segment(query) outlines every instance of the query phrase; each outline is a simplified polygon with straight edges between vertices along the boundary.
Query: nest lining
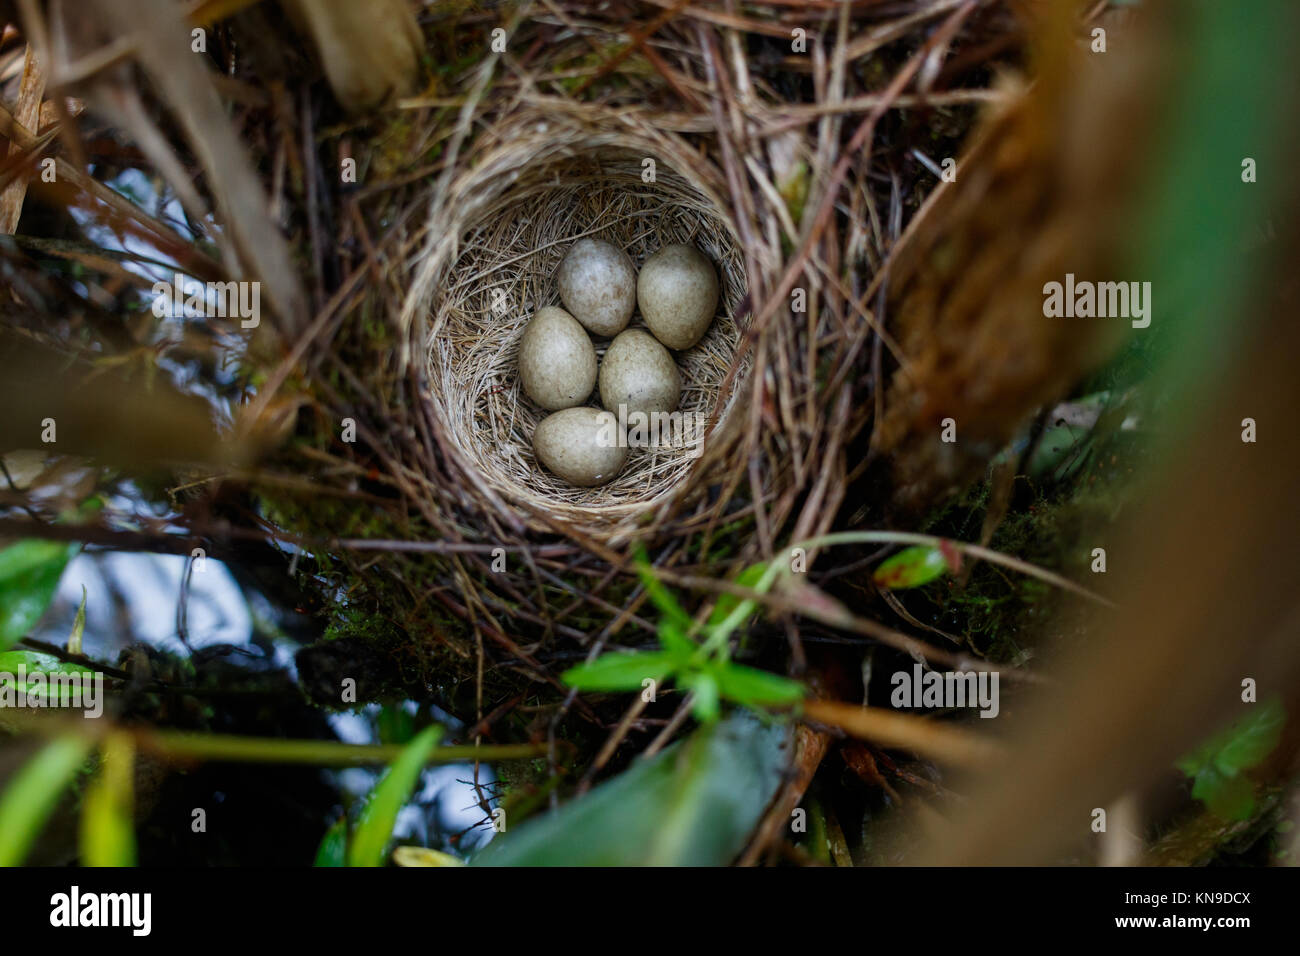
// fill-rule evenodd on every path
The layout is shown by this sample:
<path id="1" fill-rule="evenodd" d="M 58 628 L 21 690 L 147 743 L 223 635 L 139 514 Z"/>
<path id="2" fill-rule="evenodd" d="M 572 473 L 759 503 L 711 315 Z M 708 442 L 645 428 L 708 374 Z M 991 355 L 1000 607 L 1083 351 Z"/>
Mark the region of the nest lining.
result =
<path id="1" fill-rule="evenodd" d="M 630 521 L 674 495 L 700 461 L 700 442 L 629 449 L 627 465 L 611 483 L 595 488 L 576 488 L 546 471 L 534 458 L 531 436 L 547 413 L 522 394 L 517 375 L 518 344 L 529 318 L 544 305 L 560 305 L 555 278 L 559 264 L 573 242 L 589 235 L 624 248 L 638 269 L 659 247 L 677 242 L 694 244 L 713 262 L 720 279 L 719 311 L 704 338 L 691 349 L 674 353 L 684 382 L 679 410 L 686 422 L 706 422 L 716 410 L 718 427 L 725 424 L 743 381 L 743 374 L 732 376 L 726 396 L 720 392 L 736 358 L 741 331 L 735 316 L 745 292 L 744 265 L 738 242 L 721 207 L 691 180 L 691 170 L 670 166 L 646 144 L 555 130 L 540 153 L 516 142 L 488 157 L 464 175 L 453 191 L 466 198 L 459 232 L 446 236 L 450 222 L 430 222 L 431 241 L 424 273 L 432 288 L 425 342 L 431 411 L 472 484 L 481 481 L 527 513 L 539 511 L 596 529 Z M 655 182 L 643 182 L 644 159 L 655 158 Z M 610 340 L 592 336 L 600 358 Z M 638 310 L 629 327 L 645 328 Z M 585 404 L 600 407 L 597 393 Z"/>

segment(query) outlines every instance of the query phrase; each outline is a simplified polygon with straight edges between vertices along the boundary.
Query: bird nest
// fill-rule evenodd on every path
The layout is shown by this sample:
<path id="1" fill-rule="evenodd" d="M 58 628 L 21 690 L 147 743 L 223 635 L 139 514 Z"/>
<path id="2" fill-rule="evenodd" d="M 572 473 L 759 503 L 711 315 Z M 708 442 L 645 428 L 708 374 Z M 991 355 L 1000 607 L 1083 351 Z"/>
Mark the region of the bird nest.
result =
<path id="1" fill-rule="evenodd" d="M 687 147 L 661 131 L 639 129 L 628 123 L 598 126 L 572 118 L 541 114 L 519 118 L 497 134 L 433 209 L 412 292 L 425 321 L 414 323 L 414 335 L 426 362 L 430 412 L 446 448 L 464 470 L 467 488 L 489 490 L 518 510 L 527 524 L 558 519 L 610 537 L 687 487 L 715 433 L 724 428 L 744 377 L 737 358 L 742 326 L 737 314 L 745 292 L 743 256 L 726 212 Z M 627 464 L 613 481 L 595 488 L 576 488 L 539 466 L 531 446 L 535 427 L 548 414 L 524 395 L 518 377 L 518 346 L 528 321 L 540 307 L 560 304 L 556 280 L 559 264 L 573 243 L 584 236 L 605 240 L 626 251 L 638 269 L 659 247 L 686 242 L 700 249 L 716 266 L 721 290 L 718 314 L 700 343 L 675 355 L 684 382 L 678 414 L 657 441 L 630 446 Z M 595 338 L 596 354 L 602 358 L 609 340 Z M 645 327 L 638 312 L 630 327 Z"/>

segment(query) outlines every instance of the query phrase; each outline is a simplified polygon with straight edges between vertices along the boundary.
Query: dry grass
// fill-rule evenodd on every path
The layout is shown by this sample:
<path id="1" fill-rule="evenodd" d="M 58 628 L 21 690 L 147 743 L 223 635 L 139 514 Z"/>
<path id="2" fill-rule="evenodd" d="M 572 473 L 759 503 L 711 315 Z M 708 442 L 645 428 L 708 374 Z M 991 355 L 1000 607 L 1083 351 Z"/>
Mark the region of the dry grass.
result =
<path id="1" fill-rule="evenodd" d="M 955 151 L 991 90 L 986 60 L 1018 45 L 1016 20 L 1002 5 L 959 0 L 933 2 L 709 5 L 665 1 L 652 4 L 539 3 L 482 12 L 435 6 L 420 14 L 427 56 L 421 91 L 367 117 L 348 116 L 333 104 L 324 73 L 283 37 L 293 33 L 274 5 L 253 4 L 213 28 L 211 57 L 173 75 L 152 41 L 131 66 L 150 120 L 135 133 L 172 144 L 171 192 L 193 191 L 225 228 L 208 236 L 226 274 L 265 280 L 281 315 L 265 323 L 241 367 L 237 417 L 288 440 L 255 474 L 224 475 L 186 498 L 188 533 L 216 558 L 251 538 L 299 544 L 289 572 L 342 607 L 347 623 L 396 622 L 398 668 L 423 685 L 447 688 L 446 707 L 485 728 L 521 717 L 536 740 L 589 733 L 605 741 L 589 774 L 601 769 L 645 715 L 572 695 L 556 676 L 582 655 L 647 644 L 656 630 L 630 561 L 635 538 L 691 606 L 715 584 L 801 540 L 882 517 L 878 492 L 864 477 L 895 343 L 888 330 L 884 281 L 898 238 L 937 180 L 926 164 Z M 556 301 L 553 274 L 569 243 L 589 234 L 623 246 L 637 264 L 666 242 L 692 242 L 714 261 L 723 284 L 720 312 L 705 340 L 682 356 L 683 410 L 711 416 L 703 456 L 637 451 L 616 481 L 599 489 L 571 489 L 536 466 L 529 446 L 541 412 L 520 396 L 514 372 L 517 337 L 534 309 Z M 843 625 L 818 620 L 781 611 L 789 673 L 805 674 L 804 635 Z M 185 122 L 186 98 L 210 110 L 215 97 L 228 96 L 228 125 Z M 259 187 L 223 158 L 236 146 L 250 156 Z M 339 163 L 356 158 L 357 185 L 340 183 Z M 104 72 L 81 81 L 101 93 L 117 78 Z M 132 348 L 155 346 L 147 318 Z M 505 52 L 489 52 L 495 28 L 508 33 Z M 792 29 L 807 31 L 807 51 L 792 51 Z M 642 182 L 644 157 L 656 159 L 656 182 Z M 339 438 L 343 421 L 356 422 L 356 441 Z M 105 328 L 115 316 L 90 316 L 85 325 Z M 948 76 L 940 68 L 961 56 L 964 65 Z M 20 145 L 34 155 L 38 129 Z"/>
<path id="2" fill-rule="evenodd" d="M 1110 248 L 1115 234 L 1090 214 L 1052 231 L 1062 211 L 1102 209 L 1090 196 L 1066 201 L 1051 177 L 1115 186 L 1101 159 L 1112 152 L 1131 165 L 1134 115 L 1101 109 L 1093 142 L 1123 149 L 1057 149 L 1073 141 L 1048 79 L 1107 104 L 1062 57 L 1047 58 L 1035 81 L 1042 116 L 1025 111 L 1026 87 L 992 78 L 1026 65 L 1020 54 L 1040 12 L 1075 46 L 1091 23 L 1123 14 L 1106 6 L 938 0 L 791 0 L 417 5 L 425 55 L 417 93 L 361 118 L 338 110 L 321 67 L 277 4 L 200 3 L 212 46 L 206 58 L 190 52 L 180 6 L 159 0 L 23 3 L 24 29 L 0 32 L 0 188 L 25 185 L 22 222 L 0 201 L 0 224 L 23 226 L 0 243 L 4 334 L 76 357 L 37 385 L 93 398 L 84 380 L 115 366 L 152 404 L 113 439 L 136 450 L 160 407 L 154 378 L 203 385 L 284 446 L 255 470 L 181 475 L 167 491 L 177 512 L 166 520 L 120 513 L 107 478 L 99 517 L 61 525 L 87 497 L 56 502 L 6 487 L 3 531 L 186 554 L 198 543 L 214 558 L 241 561 L 240 546 L 259 544 L 275 572 L 315 589 L 359 647 L 394 620 L 401 633 L 380 646 L 404 677 L 483 734 L 545 741 L 554 774 L 558 740 L 604 741 L 587 779 L 631 741 L 661 746 L 689 712 L 574 696 L 555 676 L 584 655 L 649 644 L 655 627 L 629 560 L 634 535 L 689 606 L 735 590 L 735 571 L 830 530 L 887 524 L 882 499 L 914 483 L 920 508 L 965 471 L 923 454 L 945 394 L 956 396 L 979 468 L 1025 411 L 1074 375 L 1077 340 L 1016 336 L 1045 329 L 1025 252 L 1054 273 L 1045 252 Z M 934 861 L 1009 859 L 1040 851 L 1085 817 L 1099 782 L 1115 793 L 1164 765 L 1234 699 L 1237 675 L 1291 673 L 1293 656 L 1269 644 L 1294 617 L 1288 590 L 1257 570 L 1259 555 L 1286 554 L 1295 521 L 1249 505 L 1284 500 L 1295 457 L 1282 441 L 1252 448 L 1252 484 L 1223 469 L 1222 447 L 1205 440 L 1180 466 L 1183 477 L 1118 566 L 1156 570 L 1132 577 L 1131 615 L 1021 721 L 1011 765 L 970 802 L 971 815 L 931 848 Z M 724 280 L 724 314 L 685 362 L 685 409 L 718 413 L 702 459 L 642 453 L 613 485 L 590 491 L 561 486 L 532 463 L 528 440 L 541 413 L 517 395 L 513 345 L 531 310 L 556 300 L 552 276 L 568 242 L 588 233 L 616 241 L 638 262 L 664 241 L 693 241 L 714 259 Z M 818 679 L 803 640 L 935 648 L 840 603 L 871 555 L 850 555 L 835 571 L 811 561 L 803 590 L 763 597 L 781 631 L 764 630 L 774 667 Z M 139 308 L 141 277 L 121 265 L 148 254 L 204 279 L 259 279 L 278 314 L 235 353 L 216 322 L 168 329 Z M 104 184 L 121 169 L 140 170 L 192 213 L 185 231 Z M 1293 386 L 1267 397 L 1229 394 L 1204 435 L 1231 435 L 1241 408 L 1278 422 L 1295 403 Z M 1285 384 L 1289 309 L 1278 308 L 1249 375 Z M 35 362 L 8 362 L 5 383 L 15 422 L 40 421 Z M 1002 99 L 1012 122 L 986 125 L 988 152 L 962 151 L 978 105 Z M 148 251 L 103 250 L 69 226 L 71 208 Z M 801 748 L 802 772 L 772 818 L 783 826 L 830 741 Z M 45 102 L 33 106 L 27 43 L 68 52 L 47 60 Z M 1110 80 L 1154 109 L 1153 91 L 1119 68 L 1118 49 L 1103 60 Z M 884 457 L 915 460 L 920 479 L 869 473 Z M 959 184 L 936 192 L 935 161 L 961 155 Z M 1177 557 L 1202 554 L 1210 541 L 1219 555 L 1182 575 Z M 361 181 L 345 186 L 336 172 L 343 158 L 356 158 Z M 57 183 L 32 177 L 42 158 L 56 159 Z M 658 159 L 656 184 L 640 182 L 643 157 Z M 1226 502 L 1205 520 L 1187 521 L 1207 501 Z M 167 440 L 163 457 L 204 458 Z M 807 52 L 791 50 L 793 28 L 807 30 Z M 509 35 L 504 52 L 488 52 L 495 29 Z M 494 289 L 507 294 L 504 317 L 492 310 Z M 356 422 L 356 441 L 339 438 L 343 420 Z"/>
<path id="3" fill-rule="evenodd" d="M 1000 7 L 942 0 L 899 4 L 750 5 L 733 12 L 684 2 L 608 7 L 545 2 L 496 12 L 427 8 L 420 21 L 428 56 L 418 92 L 368 116 L 349 116 L 333 104 L 325 70 L 291 43 L 266 49 L 265 38 L 295 35 L 276 7 L 254 3 L 210 25 L 211 60 L 192 63 L 230 104 L 228 147 L 242 146 L 260 172 L 266 201 L 230 177 L 231 163 L 176 112 L 203 77 L 170 78 L 157 54 L 135 57 L 132 34 L 100 27 L 56 73 L 73 78 L 88 103 L 129 79 L 148 112 L 147 140 L 172 145 L 170 191 L 191 190 L 217 216 L 251 205 L 272 213 L 240 219 L 259 242 L 202 226 L 200 242 L 156 244 L 205 279 L 256 275 L 283 292 L 302 283 L 306 321 L 291 307 L 261 325 L 231 399 L 241 425 L 290 440 L 256 475 L 228 475 L 210 487 L 251 493 L 247 502 L 227 495 L 217 521 L 197 500 L 190 532 L 216 555 L 235 538 L 265 535 L 265 513 L 275 514 L 277 537 L 311 548 L 315 580 L 344 588 L 350 607 L 378 609 L 413 636 L 420 667 L 471 668 L 478 717 L 522 678 L 563 690 L 555 675 L 577 647 L 638 646 L 652 630 L 629 558 L 635 537 L 666 573 L 716 581 L 874 506 L 861 482 L 892 344 L 877 295 L 897 238 L 936 181 L 910 148 L 954 150 L 990 91 L 981 59 L 1015 47 L 1016 18 Z M 531 311 L 555 300 L 553 274 L 568 244 L 587 233 L 616 241 L 639 263 L 664 242 L 696 243 L 717 264 L 723 287 L 721 311 L 705 341 L 683 355 L 684 410 L 712 416 L 701 458 L 662 449 L 638 452 L 615 482 L 592 491 L 567 487 L 534 464 L 529 439 L 541 413 L 517 393 L 514 342 Z M 79 138 L 76 124 L 22 133 L 23 159 Z M 133 347 L 176 358 L 191 354 L 142 321 Z M 800 622 L 789 622 L 795 671 L 803 666 Z M 117 197 L 155 236 L 168 226 Z M 94 182 L 60 158 L 60 183 Z M 951 77 L 934 69 L 958 50 L 966 65 Z M 342 158 L 357 160 L 358 184 L 340 183 Z M 81 22 L 67 18 L 39 26 L 56 37 Z M 92 311 L 77 321 L 108 329 L 115 318 Z M 807 52 L 791 51 L 793 28 L 807 31 Z M 656 159 L 656 183 L 642 182 L 643 158 Z M 356 442 L 339 440 L 343 421 L 356 422 Z M 498 26 L 509 36 L 503 53 L 490 48 Z M 509 557 L 504 573 L 491 567 L 498 548 Z M 495 290 L 506 293 L 504 316 L 492 309 Z M 87 310 L 74 300 L 58 308 L 74 317 Z M 275 255 L 255 253 L 259 243 L 284 246 Z"/>

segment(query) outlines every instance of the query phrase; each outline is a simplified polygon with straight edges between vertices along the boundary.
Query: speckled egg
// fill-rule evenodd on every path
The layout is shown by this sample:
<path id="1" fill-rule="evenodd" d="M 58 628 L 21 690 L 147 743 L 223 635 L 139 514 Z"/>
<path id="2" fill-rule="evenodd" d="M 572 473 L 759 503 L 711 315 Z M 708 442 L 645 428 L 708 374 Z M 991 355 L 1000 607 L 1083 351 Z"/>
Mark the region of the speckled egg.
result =
<path id="1" fill-rule="evenodd" d="M 610 412 L 588 407 L 572 407 L 553 413 L 539 423 L 534 433 L 533 446 L 538 461 L 549 471 L 573 485 L 587 487 L 602 485 L 613 479 L 624 466 L 628 454 L 625 441 L 619 431 L 617 418 Z"/>
<path id="2" fill-rule="evenodd" d="M 591 393 L 597 379 L 597 360 L 594 347 L 585 329 L 565 310 L 550 305 L 538 311 L 526 328 L 520 342 L 519 369 L 521 384 L 527 395 L 545 410 L 566 409 L 584 402 Z"/>
<path id="3" fill-rule="evenodd" d="M 600 364 L 598 379 L 601 402 L 606 409 L 617 414 L 621 404 L 626 406 L 625 416 L 638 411 L 648 415 L 658 412 L 672 412 L 678 407 L 681 391 L 681 376 L 673 358 L 664 346 L 649 333 L 639 329 L 628 329 L 618 335 L 609 346 Z"/>
<path id="4" fill-rule="evenodd" d="M 557 276 L 559 295 L 566 309 L 591 333 L 604 337 L 614 337 L 627 326 L 636 305 L 637 276 L 631 260 L 623 250 L 608 242 L 584 237 L 576 242 L 562 261 Z"/>
<path id="5" fill-rule="evenodd" d="M 650 330 L 660 342 L 672 349 L 686 349 L 696 344 L 705 333 L 717 310 L 719 295 L 718 277 L 712 263 L 697 249 L 689 245 L 673 244 L 659 250 L 647 259 L 637 279 L 637 300 L 643 317 Z"/>

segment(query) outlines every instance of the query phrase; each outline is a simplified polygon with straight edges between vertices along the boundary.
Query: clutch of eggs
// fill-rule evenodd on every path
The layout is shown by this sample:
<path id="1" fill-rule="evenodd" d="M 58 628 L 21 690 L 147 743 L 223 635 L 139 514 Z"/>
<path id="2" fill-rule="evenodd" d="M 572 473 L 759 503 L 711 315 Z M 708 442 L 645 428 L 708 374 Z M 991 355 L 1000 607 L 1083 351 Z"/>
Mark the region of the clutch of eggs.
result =
<path id="1" fill-rule="evenodd" d="M 675 244 L 663 247 L 648 258 L 639 275 L 624 250 L 602 240 L 582 238 L 568 251 L 557 272 L 557 285 L 564 308 L 543 307 L 528 324 L 520 344 L 519 363 L 521 387 L 532 400 L 552 413 L 538 425 L 533 440 L 535 456 L 546 469 L 577 487 L 601 486 L 616 476 L 627 460 L 626 441 L 618 434 L 619 408 L 624 407 L 623 420 L 638 412 L 648 415 L 676 411 L 682 390 L 681 374 L 669 349 L 688 349 L 702 338 L 718 308 L 719 284 L 712 262 L 691 245 Z M 612 339 L 599 365 L 589 333 Z M 649 331 L 626 328 L 638 305 Z M 605 411 L 583 406 L 596 386 Z"/>

